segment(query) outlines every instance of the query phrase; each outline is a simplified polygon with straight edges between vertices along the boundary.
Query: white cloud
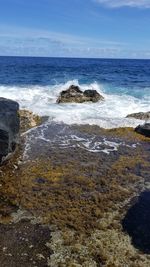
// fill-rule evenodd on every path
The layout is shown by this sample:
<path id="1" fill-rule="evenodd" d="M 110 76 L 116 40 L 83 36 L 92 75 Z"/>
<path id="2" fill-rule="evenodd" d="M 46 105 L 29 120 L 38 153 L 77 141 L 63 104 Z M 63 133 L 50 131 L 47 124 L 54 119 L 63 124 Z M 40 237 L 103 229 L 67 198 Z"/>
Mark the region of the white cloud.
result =
<path id="1" fill-rule="evenodd" d="M 54 42 L 59 42 L 64 44 L 65 45 L 73 46 L 78 47 L 76 46 L 83 47 L 87 47 L 87 45 L 93 46 L 93 45 L 98 47 L 101 46 L 113 46 L 118 47 L 128 45 L 125 43 L 119 42 L 114 40 L 110 40 L 98 38 L 94 38 L 79 36 L 71 34 L 67 34 L 58 32 L 56 32 L 40 29 L 25 28 L 16 26 L 11 27 L 6 25 L 0 25 L 0 38 L 10 38 L 15 39 L 13 38 L 30 40 L 37 41 L 38 38 L 41 42 L 47 43 Z"/>
<path id="2" fill-rule="evenodd" d="M 108 50 L 112 56 L 113 50 L 117 51 L 121 47 L 126 47 L 127 43 L 123 43 L 113 40 L 106 40 L 98 38 L 96 39 L 68 34 L 63 34 L 58 32 L 54 32 L 34 29 L 28 29 L 20 27 L 13 27 L 2 25 L 0 25 L 0 55 L 13 55 L 46 56 L 72 56 L 76 57 L 85 56 L 87 57 L 101 56 L 105 54 L 104 48 Z"/>
<path id="3" fill-rule="evenodd" d="M 11 27 L 5 26 L 0 25 L 0 55 L 26 56 L 42 56 L 69 57 L 73 57 L 114 58 L 150 58 L 150 49 L 144 50 L 143 46 L 132 50 L 133 45 L 129 43 L 124 43 L 113 40 L 108 40 L 97 38 L 91 38 L 59 33 L 60 32 L 55 32 L 32 29 L 28 29 L 20 27 Z"/>
<path id="4" fill-rule="evenodd" d="M 129 7 L 142 8 L 150 8 L 150 0 L 94 0 L 97 2 L 111 8 Z"/>

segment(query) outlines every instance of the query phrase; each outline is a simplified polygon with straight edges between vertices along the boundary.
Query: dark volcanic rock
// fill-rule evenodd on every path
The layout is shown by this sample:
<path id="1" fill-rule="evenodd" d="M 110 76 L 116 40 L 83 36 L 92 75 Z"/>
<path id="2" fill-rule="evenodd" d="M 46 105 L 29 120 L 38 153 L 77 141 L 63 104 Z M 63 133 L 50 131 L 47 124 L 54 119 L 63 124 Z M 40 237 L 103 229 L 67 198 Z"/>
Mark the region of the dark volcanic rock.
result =
<path id="1" fill-rule="evenodd" d="M 142 125 L 138 125 L 135 129 L 136 132 L 141 134 L 147 137 L 150 137 L 150 123 L 146 123 Z"/>
<path id="2" fill-rule="evenodd" d="M 100 100 L 104 100 L 103 96 L 101 96 L 96 90 L 92 90 L 88 89 L 90 90 L 85 90 L 83 94 L 84 94 L 85 98 L 86 96 L 88 100 L 86 101 L 98 102 Z"/>
<path id="3" fill-rule="evenodd" d="M 59 98 L 57 99 L 57 103 L 76 103 L 91 102 L 98 102 L 100 100 L 104 100 L 103 96 L 102 96 L 95 90 L 85 90 L 83 93 L 78 86 L 71 85 L 67 90 L 61 92 Z"/>
<path id="4" fill-rule="evenodd" d="M 149 120 L 150 118 L 150 112 L 138 112 L 140 113 L 135 113 L 127 115 L 126 117 L 129 118 L 133 118 L 141 120 Z"/>
<path id="5" fill-rule="evenodd" d="M 18 112 L 19 110 L 19 106 L 17 102 L 3 98 L 0 98 L 0 164 L 2 160 L 2 158 L 7 156 L 7 155 L 15 150 L 16 144 L 18 141 L 19 132 L 20 124 L 19 116 Z"/>
<path id="6" fill-rule="evenodd" d="M 132 239 L 132 242 L 135 247 L 145 253 L 150 254 L 150 191 L 143 191 L 139 197 L 137 202 L 131 206 L 122 222 L 123 228 L 124 231 L 127 232 Z"/>
<path id="7" fill-rule="evenodd" d="M 3 156 L 7 155 L 9 151 L 8 149 L 9 137 L 8 132 L 4 130 L 0 129 L 0 163 L 1 161 Z"/>

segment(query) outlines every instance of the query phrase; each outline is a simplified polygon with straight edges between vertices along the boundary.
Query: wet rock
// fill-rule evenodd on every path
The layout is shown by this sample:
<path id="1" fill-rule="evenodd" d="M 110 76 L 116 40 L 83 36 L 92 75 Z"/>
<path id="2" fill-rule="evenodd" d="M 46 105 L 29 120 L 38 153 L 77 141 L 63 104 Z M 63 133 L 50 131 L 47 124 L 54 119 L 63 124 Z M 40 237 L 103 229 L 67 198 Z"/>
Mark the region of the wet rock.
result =
<path id="1" fill-rule="evenodd" d="M 150 137 L 150 123 L 146 123 L 142 125 L 138 125 L 135 129 L 136 132 L 143 135 L 147 137 Z"/>
<path id="2" fill-rule="evenodd" d="M 11 215 L 12 213 L 17 211 L 18 209 L 17 205 L 16 205 L 10 200 L 5 196 L 0 195 L 0 223 L 3 222 L 5 223 L 10 221 L 11 219 Z"/>
<path id="3" fill-rule="evenodd" d="M 7 131 L 0 129 L 0 162 L 1 162 L 3 157 L 7 155 L 9 152 L 8 146 L 9 142 L 9 136 Z"/>
<path id="4" fill-rule="evenodd" d="M 0 98 L 0 164 L 2 161 L 8 154 L 13 152 L 14 151 L 19 140 L 19 135 L 20 123 L 18 111 L 19 111 L 19 104 L 16 102 L 8 99 L 2 98 Z"/>
<path id="5" fill-rule="evenodd" d="M 135 113 L 127 115 L 127 118 L 133 118 L 141 120 L 150 120 L 150 111 L 148 112 L 143 112 Z"/>
<path id="6" fill-rule="evenodd" d="M 132 196 L 143 190 L 144 180 L 149 181 L 150 166 L 149 165 L 149 142 L 139 142 L 141 138 L 147 138 L 137 134 L 131 129 L 104 130 L 94 126 L 70 126 L 52 123 L 48 126 L 38 127 L 27 133 L 27 143 L 31 145 L 27 155 L 28 159 L 13 173 L 8 168 L 7 164 L 2 166 L 2 170 L 5 170 L 5 175 L 0 180 L 2 184 L 1 191 L 3 195 L 8 197 L 13 203 L 6 201 L 6 209 L 8 205 L 8 211 L 5 212 L 5 202 L 2 200 L 2 205 L 3 217 L 9 215 L 12 209 L 11 204 L 14 203 L 19 203 L 20 208 L 13 216 L 13 223 L 5 225 L 1 225 L 0 231 L 2 248 L 8 248 L 8 254 L 14 255 L 9 258 L 8 255 L 2 255 L 0 259 L 4 266 L 17 266 L 21 267 L 46 266 L 72 266 L 76 265 L 83 266 L 148 266 L 143 263 L 146 256 L 135 250 L 131 244 L 128 235 L 124 235 L 120 226 L 120 222 L 124 215 L 124 203 L 128 203 Z M 107 154 L 102 152 L 95 153 L 91 152 L 91 145 L 89 150 L 83 149 L 83 145 L 87 141 L 92 139 L 95 145 L 99 141 L 99 149 L 104 149 L 104 141 L 108 141 L 105 146 L 112 146 L 114 141 L 120 144 L 117 150 Z M 51 240 L 48 233 L 44 234 L 42 229 L 41 229 L 33 227 L 39 223 L 41 227 L 42 222 L 51 226 Z M 60 146 L 66 137 L 67 142 L 70 136 L 75 137 L 71 146 Z M 38 222 L 34 221 L 34 225 L 28 222 L 22 223 L 21 218 L 31 218 L 27 216 L 32 216 L 32 223 L 35 217 Z M 41 130 L 46 139 L 50 139 L 50 143 L 36 137 L 41 136 Z M 48 252 L 44 244 L 48 242 L 50 244 Z M 22 209 L 27 211 L 29 215 L 21 214 Z M 134 147 L 131 145 L 137 143 L 139 144 Z M 47 264 L 46 258 L 49 258 L 49 263 Z M 27 253 L 30 257 L 25 259 Z M 79 146 L 73 147 L 78 142 Z M 53 252 L 51 256 L 50 248 Z M 142 256 L 142 260 L 138 259 Z"/>
<path id="7" fill-rule="evenodd" d="M 20 117 L 20 128 L 21 132 L 25 132 L 31 128 L 35 127 L 40 124 L 41 124 L 42 120 L 40 116 L 36 115 L 32 112 L 28 110 L 21 110 L 19 111 Z"/>
<path id="8" fill-rule="evenodd" d="M 123 228 L 124 231 L 127 232 L 132 239 L 132 242 L 135 247 L 145 253 L 150 254 L 150 191 L 145 191 L 143 192 L 142 192 L 138 199 L 131 207 L 127 212 L 122 222 Z"/>
<path id="9" fill-rule="evenodd" d="M 47 259 L 51 254 L 51 250 L 45 245 L 50 239 L 50 232 L 49 228 L 40 224 L 32 224 L 29 220 L 25 220 L 25 219 L 17 223 L 7 224 L 0 224 L 0 237 L 1 235 L 0 244 L 0 261 L 2 267 L 14 266 L 30 267 L 36 266 L 39 267 L 43 267 L 47 266 Z"/>
<path id="10" fill-rule="evenodd" d="M 98 102 L 100 100 L 104 100 L 104 99 L 96 90 L 92 90 L 88 89 L 90 90 L 85 90 L 83 94 L 84 94 L 85 98 L 86 96 L 88 100 L 86 101 Z"/>
<path id="11" fill-rule="evenodd" d="M 57 99 L 57 103 L 75 103 L 92 102 L 98 102 L 100 100 L 104 100 L 104 97 L 99 94 L 96 90 L 85 90 L 83 93 L 78 86 L 71 85 L 67 90 L 61 92 L 59 98 Z"/>

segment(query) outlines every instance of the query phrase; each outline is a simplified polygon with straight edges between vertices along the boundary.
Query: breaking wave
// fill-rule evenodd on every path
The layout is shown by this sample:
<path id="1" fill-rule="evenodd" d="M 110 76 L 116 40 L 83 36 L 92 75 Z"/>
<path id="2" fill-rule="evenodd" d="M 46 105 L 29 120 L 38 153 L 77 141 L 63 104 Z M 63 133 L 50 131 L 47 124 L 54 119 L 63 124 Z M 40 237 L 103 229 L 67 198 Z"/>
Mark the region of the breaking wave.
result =
<path id="1" fill-rule="evenodd" d="M 21 109 L 28 109 L 40 115 L 45 116 L 49 116 L 49 121 L 62 122 L 68 124 L 83 124 L 98 125 L 104 128 L 112 128 L 119 127 L 128 126 L 135 127 L 139 122 L 134 119 L 129 119 L 125 118 L 128 114 L 136 112 L 149 111 L 150 96 L 144 97 L 141 99 L 126 94 L 110 93 L 108 94 L 105 89 L 104 86 L 96 82 L 91 84 L 79 84 L 77 80 L 71 80 L 64 84 L 58 84 L 51 86 L 0 86 L 0 96 L 12 99 L 18 101 Z M 105 97 L 105 101 L 96 103 L 70 104 L 56 104 L 57 97 L 61 91 L 68 88 L 72 84 L 79 85 L 83 90 L 88 89 L 94 89 L 96 90 Z"/>

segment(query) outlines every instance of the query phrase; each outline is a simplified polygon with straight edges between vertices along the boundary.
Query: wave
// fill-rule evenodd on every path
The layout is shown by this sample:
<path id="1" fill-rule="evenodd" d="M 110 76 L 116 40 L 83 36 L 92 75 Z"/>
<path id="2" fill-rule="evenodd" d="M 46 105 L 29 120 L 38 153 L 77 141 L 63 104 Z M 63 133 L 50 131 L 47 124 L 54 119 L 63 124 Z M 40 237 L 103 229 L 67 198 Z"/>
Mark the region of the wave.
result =
<path id="1" fill-rule="evenodd" d="M 122 94 L 107 94 L 105 90 L 104 86 L 96 82 L 91 84 L 79 84 L 78 80 L 71 80 L 64 84 L 57 84 L 53 86 L 21 86 L 23 87 L 15 86 L 0 86 L 0 96 L 8 98 L 15 100 L 20 104 L 20 108 L 28 109 L 42 116 L 47 115 L 50 121 L 63 122 L 69 124 L 82 124 L 99 125 L 100 127 L 107 128 L 122 127 L 126 126 L 130 127 L 135 127 L 139 122 L 134 119 L 129 119 L 125 118 L 128 114 L 136 112 L 144 112 L 149 111 L 149 106 L 150 100 L 148 96 L 141 99 L 136 98 L 130 95 Z M 72 84 L 79 85 L 83 90 L 91 88 L 96 90 L 105 97 L 105 101 L 96 103 L 70 104 L 56 104 L 56 100 L 58 96 L 61 91 L 68 88 Z"/>

